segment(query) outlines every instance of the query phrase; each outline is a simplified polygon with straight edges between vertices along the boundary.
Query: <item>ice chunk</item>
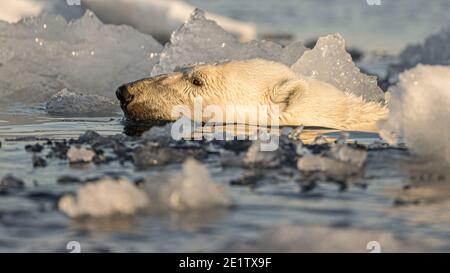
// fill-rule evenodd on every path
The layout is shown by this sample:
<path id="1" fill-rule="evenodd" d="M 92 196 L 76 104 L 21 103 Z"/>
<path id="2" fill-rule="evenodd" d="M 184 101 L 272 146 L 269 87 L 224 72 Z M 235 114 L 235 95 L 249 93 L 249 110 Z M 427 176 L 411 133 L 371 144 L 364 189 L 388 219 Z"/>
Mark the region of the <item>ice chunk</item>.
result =
<path id="1" fill-rule="evenodd" d="M 84 147 L 71 147 L 67 152 L 67 156 L 69 160 L 70 163 L 88 163 L 92 161 L 95 155 L 95 153 L 90 149 L 88 149 Z"/>
<path id="2" fill-rule="evenodd" d="M 388 75 L 390 83 L 395 83 L 398 81 L 398 77 L 400 73 L 419 64 L 440 65 L 450 65 L 450 27 L 449 27 L 426 38 L 423 44 L 410 45 L 403 50 L 399 55 L 399 63 L 392 65 L 389 69 Z"/>
<path id="3" fill-rule="evenodd" d="M 357 177 L 362 173 L 362 169 L 367 155 L 367 151 L 353 148 L 346 144 L 334 143 L 329 151 L 323 152 L 320 154 L 306 154 L 297 161 L 297 166 L 304 176 L 305 180 L 328 180 L 342 183 L 350 179 Z"/>
<path id="4" fill-rule="evenodd" d="M 281 162 L 281 157 L 280 152 L 278 149 L 274 151 L 262 151 L 261 146 L 262 142 L 258 140 L 252 142 L 252 144 L 247 151 L 245 155 L 243 160 L 244 166 L 250 167 L 254 167 L 273 168 L 280 166 Z"/>
<path id="5" fill-rule="evenodd" d="M 380 135 L 391 144 L 396 144 L 399 140 L 404 141 L 408 148 L 414 153 L 433 160 L 436 166 L 442 165 L 446 170 L 450 164 L 450 67 L 422 65 L 418 65 L 416 68 L 406 71 L 400 75 L 400 82 L 389 90 L 390 97 L 389 104 L 390 111 L 388 120 L 381 124 Z"/>
<path id="6" fill-rule="evenodd" d="M 202 147 L 197 145 L 193 147 L 183 147 L 182 149 L 169 147 L 166 145 L 170 142 L 170 138 L 168 142 L 160 142 L 156 144 L 152 141 L 139 146 L 134 150 L 133 157 L 133 161 L 135 165 L 138 169 L 146 169 L 150 168 L 154 166 L 159 166 L 177 163 L 181 163 L 188 158 L 191 157 L 198 159 L 204 159 L 207 155 L 206 150 Z"/>
<path id="7" fill-rule="evenodd" d="M 114 92 L 118 86 L 126 82 L 149 76 L 153 65 L 157 62 L 157 58 L 150 57 L 162 50 L 162 46 L 149 35 L 143 34 L 130 27 L 105 25 L 98 20 L 92 12 L 88 11 L 82 18 L 68 23 L 62 17 L 47 15 L 35 18 L 27 18 L 15 24 L 0 22 L 0 103 L 4 102 L 17 101 L 28 103 L 45 102 L 54 94 L 65 88 L 72 90 L 85 90 L 92 94 L 113 98 Z"/>
<path id="8" fill-rule="evenodd" d="M 70 195 L 66 195 L 61 198 L 58 204 L 58 208 L 69 216 L 74 218 L 83 216 L 98 217 L 105 217 L 117 214 L 130 215 L 148 206 L 149 202 L 147 194 L 138 188 L 132 183 L 126 180 L 113 180 L 109 178 L 105 178 L 94 182 L 92 182 L 78 189 L 75 196 Z"/>
<path id="9" fill-rule="evenodd" d="M 253 141 L 251 145 L 248 149 L 244 156 L 243 161 L 245 167 L 254 168 L 272 168 L 288 166 L 295 166 L 296 160 L 296 145 L 290 140 L 285 136 L 280 137 L 275 134 L 263 136 L 257 140 Z M 266 141 L 270 139 L 270 142 Z"/>
<path id="10" fill-rule="evenodd" d="M 307 177 L 312 177 L 313 179 L 320 178 L 320 180 L 327 180 L 339 182 L 345 182 L 349 178 L 355 176 L 360 172 L 360 168 L 352 164 L 347 163 L 336 159 L 323 156 L 319 155 L 313 155 L 309 154 L 302 157 L 298 162 L 298 169 Z M 320 174 L 320 176 L 316 176 L 315 174 Z"/>
<path id="11" fill-rule="evenodd" d="M 154 166 L 160 166 L 175 163 L 181 163 L 185 156 L 184 152 L 166 147 L 160 147 L 153 145 L 149 144 L 147 145 L 143 145 L 136 148 L 133 154 L 133 160 L 134 164 L 138 169 L 142 170 L 150 168 Z"/>
<path id="12" fill-rule="evenodd" d="M 25 183 L 21 180 L 11 175 L 8 175 L 0 179 L 0 193 L 10 189 L 20 189 L 24 187 L 25 185 Z"/>
<path id="13" fill-rule="evenodd" d="M 296 73 L 323 81 L 333 85 L 342 91 L 351 93 L 360 96 L 369 101 L 384 101 L 384 92 L 378 86 L 376 77 L 362 74 L 352 60 L 351 56 L 345 49 L 345 41 L 342 36 L 338 34 L 334 34 L 319 38 L 314 48 L 305 52 L 296 63 L 294 63 L 291 67 Z"/>
<path id="14" fill-rule="evenodd" d="M 213 21 L 206 19 L 203 11 L 197 9 L 192 14 L 188 21 L 173 33 L 170 42 L 165 47 L 161 54 L 159 63 L 153 68 L 152 75 L 155 75 L 173 72 L 176 68 L 192 64 L 221 62 L 225 60 L 261 58 L 281 62 L 290 65 L 296 61 L 303 53 L 306 49 L 301 43 L 297 43 L 284 47 L 274 42 L 268 41 L 254 41 L 247 43 L 240 43 L 237 38 L 223 29 Z"/>
<path id="15" fill-rule="evenodd" d="M 169 143 L 172 139 L 171 130 L 172 132 L 172 127 L 173 123 L 169 123 L 163 126 L 154 126 L 143 134 L 142 137 L 144 140 L 158 143 L 162 145 L 165 145 Z"/>
<path id="16" fill-rule="evenodd" d="M 179 211 L 196 210 L 200 210 L 218 207 L 226 207 L 230 205 L 231 201 L 227 190 L 216 183 L 211 177 L 206 167 L 192 159 L 189 159 L 183 164 L 181 172 L 173 173 L 169 173 L 157 181 L 153 178 L 146 178 L 146 189 L 149 194 L 153 204 L 157 205 L 158 209 Z"/>
<path id="17" fill-rule="evenodd" d="M 205 210 L 220 207 L 228 207 L 231 203 L 227 190 L 214 182 L 206 168 L 196 161 L 191 159 L 184 162 L 181 172 L 165 172 L 159 177 L 146 177 L 144 185 L 142 189 L 136 186 L 132 182 L 123 179 L 115 180 L 108 178 L 104 178 L 90 183 L 78 189 L 75 195 L 66 195 L 61 198 L 58 204 L 58 208 L 69 216 L 74 218 L 83 216 L 98 217 L 105 217 L 117 214 L 127 215 L 131 215 L 145 209 L 153 212 L 172 211 Z"/>
<path id="18" fill-rule="evenodd" d="M 63 115 L 80 116 L 92 115 L 93 113 L 98 114 L 108 114 L 116 111 L 118 106 L 117 102 L 113 99 L 101 96 L 95 95 L 89 95 L 79 94 L 63 89 L 63 90 L 52 96 L 46 105 L 46 109 L 49 114 Z"/>
<path id="19" fill-rule="evenodd" d="M 367 152 L 365 150 L 352 148 L 344 143 L 345 144 L 334 144 L 331 149 L 330 151 L 333 157 L 336 159 L 341 161 L 350 163 L 359 167 L 362 167 L 365 161 L 367 156 Z"/>

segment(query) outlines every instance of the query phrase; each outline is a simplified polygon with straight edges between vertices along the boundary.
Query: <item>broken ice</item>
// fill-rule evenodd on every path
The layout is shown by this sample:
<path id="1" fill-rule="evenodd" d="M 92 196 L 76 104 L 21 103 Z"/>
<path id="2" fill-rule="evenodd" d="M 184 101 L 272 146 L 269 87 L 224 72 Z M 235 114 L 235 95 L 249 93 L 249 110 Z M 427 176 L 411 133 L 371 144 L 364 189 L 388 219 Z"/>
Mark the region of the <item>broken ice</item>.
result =
<path id="1" fill-rule="evenodd" d="M 49 114 L 60 115 L 83 116 L 89 116 L 94 113 L 99 114 L 110 114 L 116 111 L 118 107 L 116 101 L 110 98 L 96 95 L 89 95 L 79 94 L 63 89 L 62 91 L 52 96 L 46 104 L 46 110 Z"/>
<path id="2" fill-rule="evenodd" d="M 61 198 L 58 204 L 58 208 L 69 216 L 75 218 L 84 216 L 97 217 L 107 217 L 115 214 L 130 215 L 148 206 L 149 202 L 147 194 L 138 188 L 132 183 L 126 180 L 114 180 L 110 178 L 105 178 L 94 182 L 92 182 L 78 189 L 75 195 L 66 195 Z"/>
<path id="3" fill-rule="evenodd" d="M 300 75 L 311 77 L 318 80 L 326 82 L 333 85 L 342 91 L 354 94 L 360 96 L 369 101 L 384 101 L 384 92 L 377 86 L 377 78 L 374 76 L 369 76 L 362 73 L 352 60 L 351 56 L 345 49 L 345 42 L 343 38 L 340 34 L 335 34 L 319 38 L 314 48 L 305 52 L 298 61 L 293 64 L 290 68 Z"/>
<path id="4" fill-rule="evenodd" d="M 92 161 L 95 155 L 95 153 L 90 149 L 83 147 L 71 147 L 67 152 L 67 159 L 68 157 L 70 163 L 88 163 Z"/>
<path id="5" fill-rule="evenodd" d="M 348 179 L 356 177 L 361 173 L 367 155 L 367 151 L 353 148 L 345 144 L 334 143 L 329 151 L 318 154 L 306 154 L 297 161 L 297 166 L 304 176 L 305 179 L 314 179 L 319 178 L 322 180 L 327 180 L 339 182 L 346 182 Z"/>
<path id="6" fill-rule="evenodd" d="M 213 21 L 206 19 L 203 10 L 196 9 L 192 14 L 188 21 L 178 29 L 172 33 L 170 43 L 167 44 L 161 54 L 159 63 L 153 68 L 152 75 L 155 75 L 173 72 L 176 68 L 192 64 L 205 63 L 212 63 L 227 60 L 261 58 L 281 62 L 287 65 L 293 64 L 303 53 L 307 49 L 299 42 L 284 47 L 274 42 L 268 41 L 254 41 L 247 43 L 242 43 L 234 36 L 223 29 Z"/>
<path id="7" fill-rule="evenodd" d="M 243 159 L 244 166 L 251 167 L 273 168 L 278 167 L 281 163 L 281 159 L 280 152 L 278 149 L 274 151 L 262 151 L 261 146 L 262 142 L 258 140 L 257 141 L 253 141 L 251 146 L 250 146 Z"/>
<path id="8" fill-rule="evenodd" d="M 194 210 L 201 210 L 219 207 L 227 207 L 232 203 L 228 193 L 227 189 L 217 184 L 211 177 L 207 168 L 200 163 L 192 159 L 189 159 L 183 163 L 181 172 L 171 173 L 166 173 L 157 181 L 153 178 L 147 178 L 145 187 L 154 205 L 160 209 L 167 210 L 181 211 Z"/>
<path id="9" fill-rule="evenodd" d="M 104 178 L 87 184 L 78 189 L 75 195 L 68 194 L 61 198 L 58 205 L 59 210 L 74 218 L 83 216 L 98 217 L 105 217 L 118 214 L 127 215 L 134 214 L 142 210 L 155 211 L 153 212 L 172 211 L 205 210 L 214 208 L 230 206 L 231 202 L 227 189 L 217 184 L 211 177 L 207 168 L 200 163 L 192 159 L 190 159 L 183 163 L 181 171 L 175 172 L 165 172 L 157 177 L 146 177 L 144 187 L 139 187 L 129 181 L 124 179 L 116 180 L 109 178 Z"/>
<path id="10" fill-rule="evenodd" d="M 388 120 L 380 124 L 380 135 L 391 144 L 397 144 L 399 140 L 404 141 L 407 146 L 412 152 L 428 159 L 432 159 L 436 167 L 442 166 L 446 170 L 450 164 L 450 94 L 449 90 L 450 84 L 450 67 L 422 65 L 418 66 L 401 74 L 400 81 L 397 86 L 392 87 L 389 91 L 390 96 L 389 105 L 390 111 Z"/>
<path id="11" fill-rule="evenodd" d="M 94 94 L 112 98 L 117 87 L 121 84 L 148 76 L 158 59 L 150 56 L 161 51 L 163 47 L 149 35 L 143 34 L 128 26 L 103 25 L 92 12 L 88 11 L 82 18 L 68 23 L 63 17 L 46 15 L 34 18 L 27 18 L 15 24 L 0 22 L 0 103 L 5 103 L 19 101 L 23 103 L 38 103 L 47 101 L 50 97 L 63 89 L 87 91 L 89 95 Z"/>

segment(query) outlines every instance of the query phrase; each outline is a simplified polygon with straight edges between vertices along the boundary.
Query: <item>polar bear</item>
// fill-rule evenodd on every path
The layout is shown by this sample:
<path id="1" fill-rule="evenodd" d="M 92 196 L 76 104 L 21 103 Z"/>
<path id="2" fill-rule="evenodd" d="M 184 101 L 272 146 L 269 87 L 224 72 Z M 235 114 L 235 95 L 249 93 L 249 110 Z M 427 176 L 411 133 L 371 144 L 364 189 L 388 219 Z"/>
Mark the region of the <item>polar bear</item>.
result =
<path id="1" fill-rule="evenodd" d="M 229 108 L 230 104 L 248 107 L 264 105 L 277 107 L 277 116 L 268 114 L 277 120 L 280 126 L 313 126 L 331 128 L 342 130 L 363 131 L 373 132 L 377 131 L 376 123 L 381 119 L 387 118 L 388 108 L 381 103 L 365 101 L 360 97 L 344 92 L 329 84 L 307 77 L 299 76 L 286 66 L 282 64 L 262 59 L 250 59 L 252 60 L 229 61 L 216 64 L 206 64 L 183 68 L 173 73 L 161 75 L 136 81 L 119 87 L 116 93 L 126 117 L 132 120 L 140 121 L 161 120 L 174 120 L 178 117 L 173 117 L 173 108 L 182 104 L 191 110 L 194 106 L 195 98 L 201 97 L 203 106 L 213 105 L 224 110 Z"/>

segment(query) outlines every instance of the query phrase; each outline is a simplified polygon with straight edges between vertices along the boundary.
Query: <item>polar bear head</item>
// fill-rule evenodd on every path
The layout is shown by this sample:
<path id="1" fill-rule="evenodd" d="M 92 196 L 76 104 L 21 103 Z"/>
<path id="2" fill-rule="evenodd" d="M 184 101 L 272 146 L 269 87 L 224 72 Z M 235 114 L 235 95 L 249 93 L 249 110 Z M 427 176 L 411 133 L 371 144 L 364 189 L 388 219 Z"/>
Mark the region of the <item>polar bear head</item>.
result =
<path id="1" fill-rule="evenodd" d="M 192 108 L 195 98 L 201 97 L 204 105 L 216 105 L 223 108 L 229 105 L 252 105 L 267 104 L 272 105 L 276 104 L 285 109 L 299 89 L 298 76 L 287 67 L 281 64 L 261 59 L 243 61 L 232 61 L 215 64 L 198 65 L 179 69 L 174 73 L 157 76 L 140 80 L 121 86 L 116 93 L 126 117 L 130 119 L 139 121 L 160 120 L 172 120 L 176 118 L 171 113 L 175 106 L 183 105 Z"/>
<path id="2" fill-rule="evenodd" d="M 381 119 L 386 117 L 388 110 L 386 106 L 376 102 L 370 102 L 352 94 L 340 90 L 332 85 L 309 77 L 299 76 L 286 66 L 282 64 L 270 61 L 258 59 L 239 61 L 232 61 L 215 64 L 198 65 L 190 67 L 185 67 L 173 73 L 140 80 L 121 86 L 116 93 L 122 108 L 127 118 L 138 121 L 175 120 L 180 117 L 173 114 L 174 108 L 181 106 L 187 108 L 189 113 L 195 113 L 195 100 L 200 97 L 203 108 L 213 106 L 226 113 L 227 117 L 222 119 L 222 123 L 228 123 L 230 116 L 233 120 L 243 112 L 252 112 L 255 107 L 265 106 L 269 109 L 276 108 L 277 112 L 268 111 L 269 119 L 276 120 L 281 125 L 299 125 L 325 127 L 345 130 L 376 131 L 376 123 Z M 229 106 L 235 106 L 234 110 L 228 113 Z M 211 121 L 202 116 L 202 122 Z"/>

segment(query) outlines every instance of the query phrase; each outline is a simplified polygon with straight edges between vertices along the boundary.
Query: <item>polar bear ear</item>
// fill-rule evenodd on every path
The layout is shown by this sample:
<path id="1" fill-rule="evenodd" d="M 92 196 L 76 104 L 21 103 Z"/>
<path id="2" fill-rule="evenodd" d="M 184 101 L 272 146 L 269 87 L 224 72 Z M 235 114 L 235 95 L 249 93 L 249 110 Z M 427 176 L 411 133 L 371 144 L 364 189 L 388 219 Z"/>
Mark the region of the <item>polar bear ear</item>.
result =
<path id="1" fill-rule="evenodd" d="M 307 83 L 300 79 L 283 79 L 276 83 L 270 92 L 269 96 L 270 96 L 272 102 L 280 106 L 280 111 L 287 111 L 289 107 L 298 102 L 301 98 L 304 92 L 307 87 Z"/>

